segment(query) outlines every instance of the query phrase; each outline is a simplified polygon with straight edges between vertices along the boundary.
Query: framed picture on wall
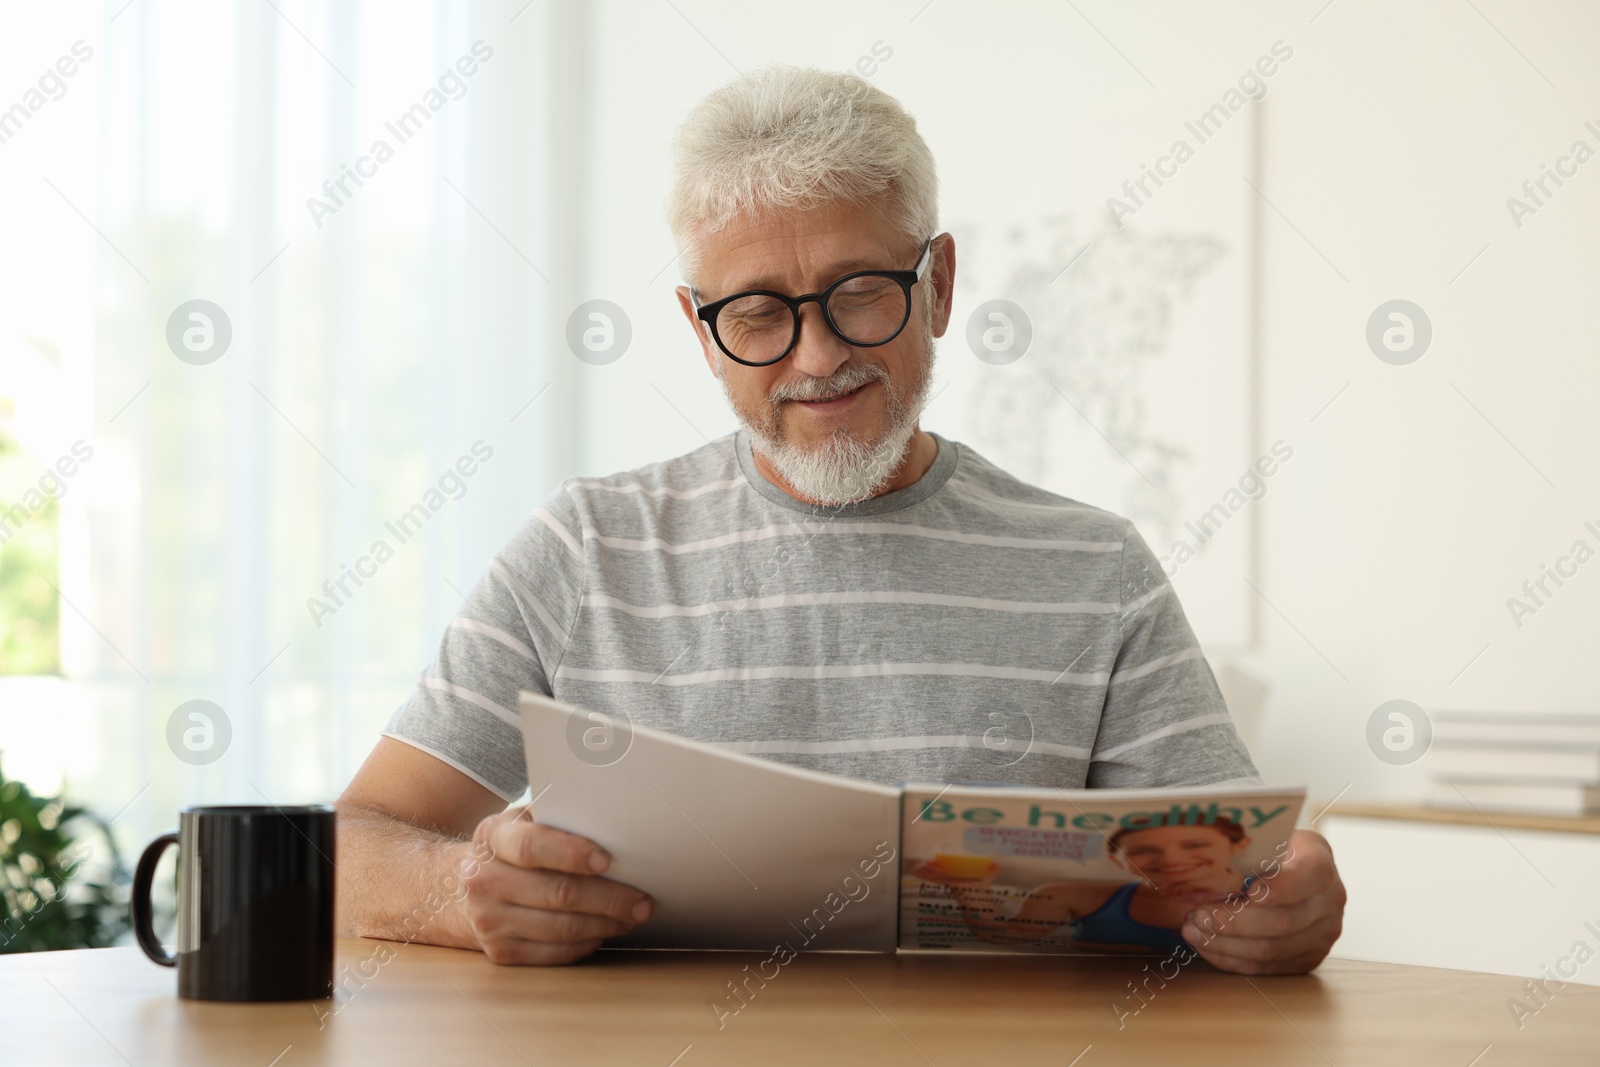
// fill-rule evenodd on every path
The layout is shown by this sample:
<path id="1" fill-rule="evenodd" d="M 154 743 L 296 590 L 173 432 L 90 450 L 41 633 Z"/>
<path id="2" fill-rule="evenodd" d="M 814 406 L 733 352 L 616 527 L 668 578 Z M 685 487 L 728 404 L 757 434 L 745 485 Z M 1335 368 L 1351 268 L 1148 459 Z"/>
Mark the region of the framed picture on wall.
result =
<path id="1" fill-rule="evenodd" d="M 1196 127 L 1164 109 L 1070 116 L 1060 159 L 1031 161 L 1042 187 L 1035 197 L 983 203 L 980 162 L 953 154 L 941 160 L 947 188 L 945 224 L 958 237 L 958 288 L 954 319 L 940 348 L 935 387 L 924 425 L 964 441 L 1025 481 L 1131 518 L 1173 581 L 1198 636 L 1209 652 L 1242 649 L 1253 643 L 1256 605 L 1250 586 L 1258 507 L 1285 463 L 1292 464 L 1293 441 L 1259 441 L 1254 348 L 1255 115 L 1253 102 L 1223 123 Z M 1095 157 L 1094 165 L 1078 166 L 1072 154 Z"/>

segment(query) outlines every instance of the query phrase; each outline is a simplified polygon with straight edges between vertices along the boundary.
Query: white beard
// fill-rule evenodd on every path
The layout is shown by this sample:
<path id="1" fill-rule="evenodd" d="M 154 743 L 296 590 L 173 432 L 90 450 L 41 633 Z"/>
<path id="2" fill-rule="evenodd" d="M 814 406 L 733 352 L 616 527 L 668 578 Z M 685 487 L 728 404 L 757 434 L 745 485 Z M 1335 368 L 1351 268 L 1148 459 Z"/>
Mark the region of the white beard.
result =
<path id="1" fill-rule="evenodd" d="M 879 494 L 892 478 L 908 452 L 921 413 L 926 404 L 932 376 L 933 340 L 930 321 L 926 325 L 925 346 L 928 356 L 917 377 L 906 383 L 904 393 L 894 390 L 882 365 L 847 362 L 829 379 L 808 379 L 777 390 L 763 405 L 759 423 L 734 400 L 725 376 L 720 377 L 731 406 L 750 438 L 753 446 L 783 477 L 794 491 L 823 506 L 834 507 L 861 502 Z M 830 396 L 876 380 L 887 395 L 890 429 L 876 442 L 864 441 L 841 429 L 814 448 L 802 448 L 782 438 L 776 408 L 781 401 Z"/>
<path id="2" fill-rule="evenodd" d="M 870 445 L 844 432 L 835 433 L 815 449 L 803 449 L 785 442 L 766 438 L 747 425 L 753 445 L 799 494 L 824 506 L 834 507 L 863 501 L 879 494 L 892 478 L 905 456 L 917 425 L 914 417 L 904 422 L 896 422 L 877 444 Z"/>

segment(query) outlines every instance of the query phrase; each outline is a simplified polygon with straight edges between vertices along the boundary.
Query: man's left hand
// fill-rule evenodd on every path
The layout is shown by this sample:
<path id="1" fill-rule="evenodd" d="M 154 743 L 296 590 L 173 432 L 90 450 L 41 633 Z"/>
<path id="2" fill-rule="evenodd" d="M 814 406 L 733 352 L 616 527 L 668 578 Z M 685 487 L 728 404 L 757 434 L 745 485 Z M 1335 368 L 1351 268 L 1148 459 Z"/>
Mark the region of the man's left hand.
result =
<path id="1" fill-rule="evenodd" d="M 1252 885 L 1247 900 L 1237 911 L 1223 904 L 1195 909 L 1180 931 L 1183 937 L 1202 957 L 1222 970 L 1248 975 L 1309 973 L 1325 958 L 1341 932 L 1346 893 L 1326 839 L 1315 831 L 1297 830 L 1290 835 L 1288 853 L 1279 863 L 1277 872 Z"/>

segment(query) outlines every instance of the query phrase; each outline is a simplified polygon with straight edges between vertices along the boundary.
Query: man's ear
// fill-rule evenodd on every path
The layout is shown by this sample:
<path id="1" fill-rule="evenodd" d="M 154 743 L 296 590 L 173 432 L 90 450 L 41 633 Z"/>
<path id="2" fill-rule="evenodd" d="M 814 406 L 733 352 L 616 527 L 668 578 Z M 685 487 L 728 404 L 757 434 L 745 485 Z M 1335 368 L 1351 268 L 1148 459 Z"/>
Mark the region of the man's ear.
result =
<path id="1" fill-rule="evenodd" d="M 954 236 L 946 232 L 934 238 L 929 272 L 925 277 L 931 279 L 930 291 L 934 300 L 934 311 L 932 324 L 934 337 L 941 337 L 945 334 L 952 314 L 953 296 L 953 285 L 956 263 Z"/>
<path id="2" fill-rule="evenodd" d="M 714 377 L 720 378 L 721 362 L 709 333 L 709 326 L 697 317 L 689 287 L 685 286 L 678 286 L 675 291 L 681 308 L 702 349 L 703 356 Z"/>

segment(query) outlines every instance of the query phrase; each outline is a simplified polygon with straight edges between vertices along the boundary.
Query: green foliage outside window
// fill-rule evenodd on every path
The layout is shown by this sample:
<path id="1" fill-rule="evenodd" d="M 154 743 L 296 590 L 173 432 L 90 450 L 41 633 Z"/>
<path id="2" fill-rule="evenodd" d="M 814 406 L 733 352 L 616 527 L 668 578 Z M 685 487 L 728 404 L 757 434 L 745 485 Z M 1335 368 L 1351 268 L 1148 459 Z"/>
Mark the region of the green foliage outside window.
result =
<path id="1" fill-rule="evenodd" d="M 59 641 L 59 599 L 53 585 L 58 586 L 58 509 L 55 501 L 46 497 L 36 511 L 23 502 L 24 494 L 35 489 L 42 464 L 21 451 L 14 443 L 0 434 L 0 675 L 60 674 Z"/>

